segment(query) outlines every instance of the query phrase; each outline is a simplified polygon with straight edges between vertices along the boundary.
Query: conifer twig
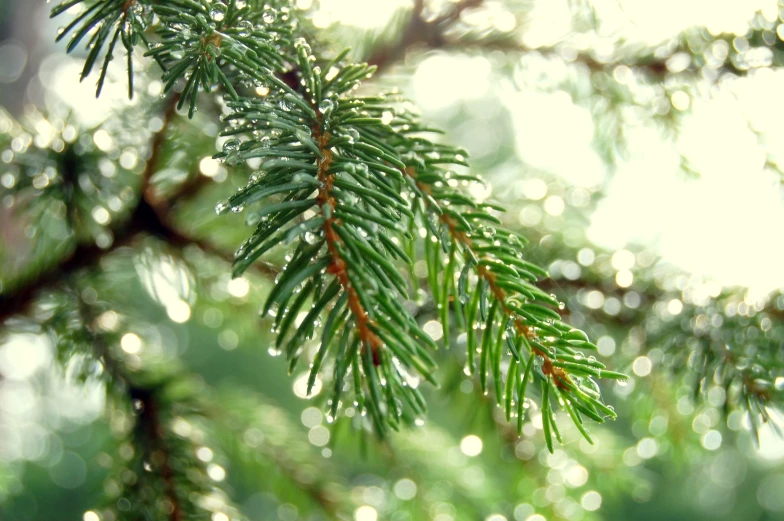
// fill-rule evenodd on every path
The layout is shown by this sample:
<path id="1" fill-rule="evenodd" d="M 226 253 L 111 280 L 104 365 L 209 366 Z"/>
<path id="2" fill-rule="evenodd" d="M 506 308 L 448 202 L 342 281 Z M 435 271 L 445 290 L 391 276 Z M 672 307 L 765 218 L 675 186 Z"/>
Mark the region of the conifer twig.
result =
<path id="1" fill-rule="evenodd" d="M 487 282 L 491 291 L 499 303 L 503 312 L 513 321 L 518 333 L 532 340 L 536 338 L 536 334 L 529 327 L 506 303 L 507 297 L 506 291 L 496 283 L 496 275 L 483 264 L 477 264 L 475 270 L 478 276 Z M 565 384 L 570 384 L 571 381 L 566 373 L 561 368 L 553 366 L 552 361 L 546 352 L 531 344 L 532 351 L 543 359 L 542 371 L 545 376 L 551 377 L 557 386 L 567 388 Z M 463 231 L 458 229 L 458 223 L 450 216 L 443 212 L 439 214 L 441 222 L 446 225 L 451 236 L 466 248 L 472 252 L 475 257 L 481 259 L 484 254 L 475 250 L 472 239 Z M 417 183 L 420 189 L 427 194 L 431 194 L 430 187 L 423 183 Z M 409 167 L 406 172 L 416 179 L 416 176 L 413 169 Z M 427 200 L 429 204 L 436 204 L 436 200 L 432 197 Z"/>

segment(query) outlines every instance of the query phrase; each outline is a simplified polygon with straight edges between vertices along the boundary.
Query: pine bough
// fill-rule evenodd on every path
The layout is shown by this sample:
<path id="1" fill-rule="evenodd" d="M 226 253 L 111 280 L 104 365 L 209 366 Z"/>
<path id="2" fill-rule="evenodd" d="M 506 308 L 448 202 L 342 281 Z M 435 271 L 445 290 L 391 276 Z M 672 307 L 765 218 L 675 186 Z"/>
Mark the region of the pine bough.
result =
<path id="1" fill-rule="evenodd" d="M 160 65 L 165 92 L 176 96 L 192 117 L 200 100 L 199 93 L 222 89 L 227 110 L 224 148 L 217 156 L 229 165 L 261 159 L 261 167 L 241 190 L 216 206 L 216 213 L 247 211 L 256 229 L 236 252 L 235 277 L 272 250 L 285 249 L 287 262 L 267 300 L 263 312 L 272 316 L 276 333 L 275 349 L 285 353 L 293 370 L 309 344 L 315 346 L 307 389 L 311 390 L 321 373 L 332 372 L 331 415 L 338 415 L 348 396 L 381 435 L 425 415 L 425 402 L 416 385 L 421 378 L 435 384 L 433 351 L 438 345 L 413 316 L 408 296 L 416 289 L 415 262 L 424 262 L 446 345 L 452 343 L 452 323 L 467 348 L 467 371 L 478 376 L 481 386 L 522 427 L 532 387 L 538 389 L 545 439 L 551 452 L 553 437 L 561 439 L 552 405 L 558 404 L 590 442 L 585 417 L 600 423 L 616 414 L 602 400 L 594 378 L 625 378 L 581 351 L 596 349 L 583 333 L 560 321 L 561 303 L 535 285 L 547 273 L 523 257 L 525 238 L 502 227 L 498 214 L 502 208 L 475 200 L 460 188 L 482 180 L 466 172 L 465 151 L 427 139 L 432 133 L 397 93 L 358 95 L 357 88 L 375 72 L 372 66 L 347 62 L 346 51 L 327 61 L 316 56 L 300 33 L 289 6 L 253 0 L 70 0 L 52 9 L 52 16 L 73 12 L 73 19 L 56 38 L 68 38 L 69 52 L 86 39 L 87 53 L 82 80 L 100 63 L 98 95 L 119 41 L 127 53 L 129 96 L 133 94 L 133 50 L 138 44 Z"/>

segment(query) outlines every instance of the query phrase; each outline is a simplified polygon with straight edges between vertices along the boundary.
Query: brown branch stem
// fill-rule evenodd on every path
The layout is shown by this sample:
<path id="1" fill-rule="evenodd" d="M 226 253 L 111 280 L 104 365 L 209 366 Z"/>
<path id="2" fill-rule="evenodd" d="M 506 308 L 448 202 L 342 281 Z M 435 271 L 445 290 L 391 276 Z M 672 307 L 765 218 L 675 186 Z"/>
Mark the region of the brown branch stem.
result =
<path id="1" fill-rule="evenodd" d="M 328 144 L 330 136 L 328 132 L 321 134 L 321 118 L 319 118 L 313 129 L 315 138 L 323 157 L 318 162 L 317 178 L 322 184 L 317 197 L 319 207 L 323 208 L 328 205 L 331 209 L 331 215 L 325 220 L 324 227 L 325 238 L 328 251 L 332 261 L 327 271 L 336 277 L 348 296 L 348 305 L 355 321 L 357 330 L 364 349 L 370 347 L 375 365 L 380 365 L 379 350 L 383 342 L 370 328 L 371 320 L 349 278 L 347 265 L 338 248 L 342 241 L 334 227 L 342 224 L 334 215 L 336 201 L 331 195 L 334 178 L 334 174 L 330 174 L 329 170 L 332 160 L 332 151 L 328 148 Z"/>

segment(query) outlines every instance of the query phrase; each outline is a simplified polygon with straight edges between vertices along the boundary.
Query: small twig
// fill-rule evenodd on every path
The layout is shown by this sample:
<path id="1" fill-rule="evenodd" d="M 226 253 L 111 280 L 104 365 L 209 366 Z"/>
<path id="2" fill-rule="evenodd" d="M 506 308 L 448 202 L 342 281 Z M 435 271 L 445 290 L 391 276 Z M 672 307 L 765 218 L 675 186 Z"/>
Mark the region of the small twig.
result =
<path id="1" fill-rule="evenodd" d="M 522 320 L 516 316 L 515 312 L 507 304 L 507 292 L 497 284 L 496 275 L 481 264 L 477 266 L 476 273 L 478 277 L 484 279 L 501 307 L 502 312 L 512 320 L 516 330 L 520 335 L 530 340 L 536 339 L 537 333 Z M 550 377 L 559 388 L 565 388 L 572 382 L 567 373 L 562 369 L 553 365 L 551 357 L 544 351 L 531 344 L 532 352 L 543 359 L 542 372 L 545 376 Z M 475 251 L 475 246 L 470 236 L 464 231 L 459 230 L 458 223 L 445 213 L 440 213 L 440 220 L 448 229 L 451 237 L 464 248 L 470 251 L 478 258 L 482 257 L 482 253 Z M 416 171 L 410 167 L 405 170 L 406 174 L 413 178 L 420 190 L 424 193 L 430 194 L 431 190 L 429 186 L 416 180 Z M 430 206 L 435 199 L 430 198 L 426 204 Z"/>

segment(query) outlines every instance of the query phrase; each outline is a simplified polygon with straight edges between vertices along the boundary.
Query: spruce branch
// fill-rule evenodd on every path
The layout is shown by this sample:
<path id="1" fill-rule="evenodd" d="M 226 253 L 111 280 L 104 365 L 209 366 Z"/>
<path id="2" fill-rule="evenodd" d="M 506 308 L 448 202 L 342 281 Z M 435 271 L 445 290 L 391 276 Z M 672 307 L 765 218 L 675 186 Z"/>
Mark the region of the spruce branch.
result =
<path id="1" fill-rule="evenodd" d="M 388 425 L 395 428 L 405 414 L 401 403 L 406 403 L 416 417 L 424 413 L 422 396 L 407 381 L 410 370 L 432 381 L 429 369 L 434 363 L 418 343 L 433 344 L 398 298 L 407 294 L 406 282 L 388 258 L 395 255 L 410 261 L 397 244 L 409 239 L 404 220 L 413 216 L 399 190 L 407 181 L 398 169 L 404 165 L 384 143 L 361 140 L 362 127 L 379 123 L 361 115 L 362 99 L 341 99 L 373 70 L 366 65 L 331 66 L 323 73 L 319 67 L 310 67 L 310 49 L 302 39 L 297 44 L 299 73 L 313 98 L 308 102 L 284 83 L 271 76 L 281 100 L 244 98 L 227 102 L 232 111 L 226 118 L 231 124 L 225 135 L 251 134 L 245 142 L 235 139 L 226 142 L 221 157 L 230 164 L 256 157 L 263 158 L 262 171 L 252 176 L 247 186 L 215 208 L 220 213 L 240 209 L 271 196 L 278 198 L 260 210 L 257 231 L 239 248 L 234 274 L 238 274 L 271 248 L 298 240 L 288 265 L 269 296 L 264 311 L 276 314 L 277 349 L 285 349 L 292 369 L 300 357 L 303 343 L 315 333 L 316 318 L 332 303 L 308 385 L 312 388 L 328 350 L 337 348 L 331 414 L 337 414 L 346 374 L 354 373 L 354 393 L 362 411 L 367 406 L 377 431 L 383 433 Z M 311 309 L 292 336 L 287 334 L 308 299 L 312 301 Z M 348 328 L 341 336 L 335 334 L 343 324 Z M 324 274 L 332 276 L 331 282 L 324 280 Z"/>
<path id="2" fill-rule="evenodd" d="M 422 218 L 429 224 L 424 238 L 431 290 L 436 294 L 442 314 L 442 323 L 447 324 L 448 307 L 451 302 L 461 328 L 467 329 L 468 371 L 479 374 L 481 388 L 487 393 L 492 376 L 497 404 L 505 408 L 507 420 L 517 415 L 518 432 L 522 431 L 528 385 L 538 377 L 540 382 L 542 417 L 548 449 L 553 450 L 552 435 L 561 440 L 551 408 L 551 397 L 564 408 L 585 438 L 593 442 L 583 423 L 582 414 L 601 424 L 605 416 L 615 418 L 614 410 L 602 403 L 598 388 L 591 378 L 623 378 L 621 374 L 605 370 L 604 365 L 592 357 L 585 357 L 578 349 L 596 349 L 584 333 L 561 322 L 559 313 L 546 306 L 563 307 L 557 300 L 534 285 L 546 272 L 523 258 L 519 249 L 526 240 L 517 234 L 501 227 L 498 219 L 450 187 L 458 181 L 454 174 L 437 166 L 443 163 L 462 162 L 462 152 L 418 139 L 420 157 L 415 157 L 406 170 L 426 195 Z M 438 279 L 439 253 L 437 247 L 427 247 L 437 243 L 444 233 L 451 239 L 443 280 Z M 501 363 L 506 351 L 512 355 L 504 376 Z M 476 331 L 480 324 L 484 324 L 481 345 Z M 473 272 L 476 280 L 471 291 L 468 273 Z M 460 267 L 457 252 L 461 252 L 466 261 Z M 466 205 L 466 210 L 456 209 L 456 205 Z M 444 338 L 448 341 L 449 332 L 445 327 Z"/>
<path id="3" fill-rule="evenodd" d="M 360 412 L 367 410 L 378 434 L 424 414 L 426 406 L 416 386 L 420 377 L 434 383 L 434 362 L 428 352 L 436 346 L 401 301 L 406 300 L 411 282 L 402 276 L 397 261 L 413 273 L 417 228 L 422 227 L 430 287 L 448 340 L 450 302 L 460 326 L 468 330 L 469 366 L 473 371 L 478 354 L 482 386 L 493 380 L 499 405 L 504 400 L 508 417 L 515 402 L 521 426 L 527 382 L 539 379 L 546 428 L 560 438 L 550 411 L 550 398 L 559 401 L 588 439 L 581 413 L 599 422 L 615 413 L 603 404 L 591 377 L 622 377 L 575 350 L 593 347 L 583 334 L 560 322 L 557 300 L 534 286 L 544 271 L 521 259 L 520 250 L 525 239 L 505 229 L 510 242 L 499 247 L 492 224 L 496 219 L 482 206 L 452 187 L 452 183 L 479 180 L 471 175 L 454 175 L 438 165 L 465 165 L 465 153 L 420 137 L 429 130 L 396 94 L 359 97 L 352 93 L 376 70 L 366 64 L 346 63 L 347 50 L 328 62 L 319 61 L 304 38 L 296 37 L 296 23 L 283 8 L 262 18 L 245 2 L 173 0 L 153 5 L 162 22 L 157 28 L 161 41 L 148 52 L 165 65 L 164 90 L 170 92 L 182 77 L 185 81 L 179 104 L 188 98 L 192 117 L 199 89 L 222 85 L 229 111 L 223 152 L 215 156 L 230 165 L 260 159 L 261 167 L 236 194 L 216 206 L 216 213 L 249 211 L 257 228 L 235 253 L 234 276 L 241 274 L 272 249 L 287 249 L 287 263 L 266 301 L 263 313 L 273 313 L 277 351 L 285 351 L 292 371 L 318 328 L 320 315 L 327 317 L 310 371 L 308 393 L 326 362 L 334 364 L 331 415 L 337 415 L 344 393 L 352 392 Z M 435 21 L 445 24 L 478 2 L 466 0 Z M 504 387 L 501 364 L 506 348 L 513 353 Z M 242 85 L 258 86 L 263 95 L 248 97 L 237 94 Z M 470 305 L 465 306 L 468 272 L 475 274 Z M 486 324 L 480 349 L 474 329 L 477 318 Z M 448 255 L 443 272 L 439 249 Z"/>

